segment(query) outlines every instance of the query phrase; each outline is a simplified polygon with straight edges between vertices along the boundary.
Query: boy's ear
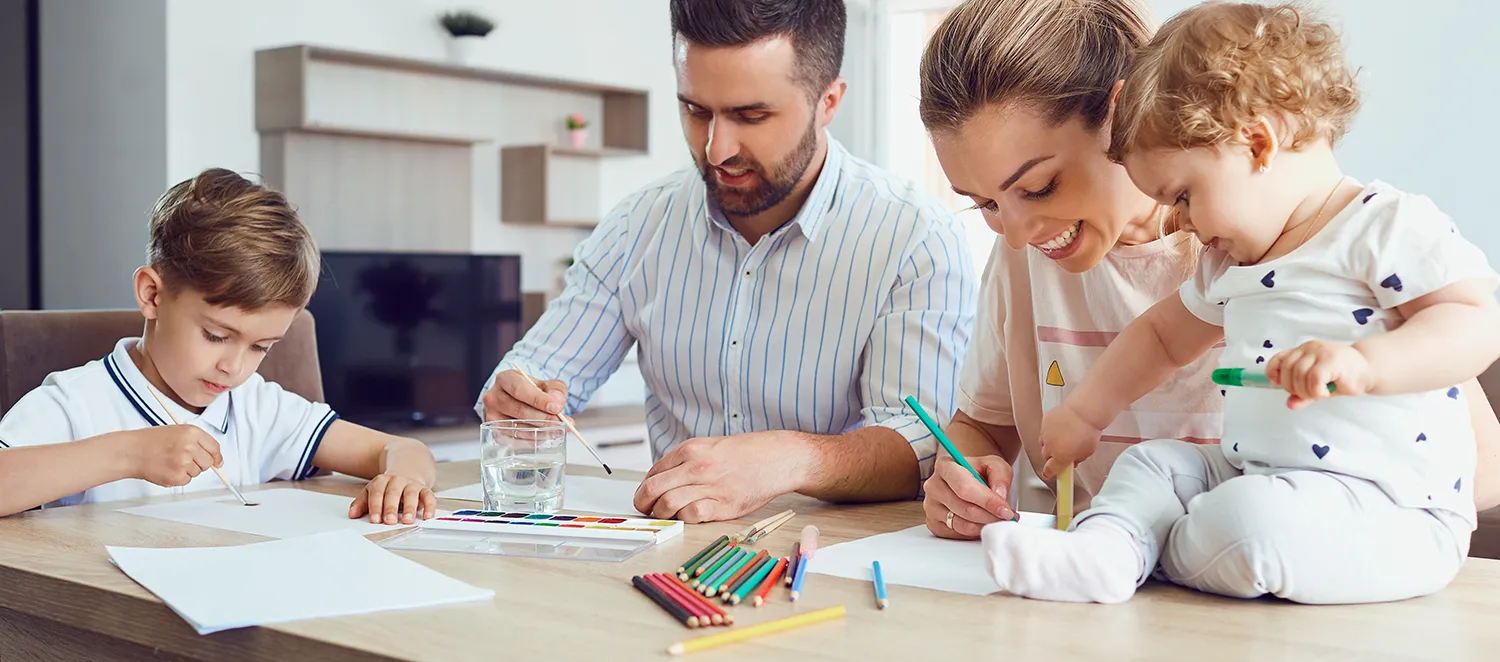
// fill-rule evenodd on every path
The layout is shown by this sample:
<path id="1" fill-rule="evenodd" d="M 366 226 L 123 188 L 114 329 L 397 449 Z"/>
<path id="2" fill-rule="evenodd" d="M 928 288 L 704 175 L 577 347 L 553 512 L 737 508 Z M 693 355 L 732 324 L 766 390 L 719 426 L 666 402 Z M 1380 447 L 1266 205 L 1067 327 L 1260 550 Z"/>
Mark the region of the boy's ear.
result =
<path id="1" fill-rule="evenodd" d="M 160 300 L 165 294 L 161 276 L 154 268 L 147 266 L 142 266 L 135 271 L 133 277 L 134 294 L 143 317 L 150 321 L 156 319 L 159 315 Z"/>

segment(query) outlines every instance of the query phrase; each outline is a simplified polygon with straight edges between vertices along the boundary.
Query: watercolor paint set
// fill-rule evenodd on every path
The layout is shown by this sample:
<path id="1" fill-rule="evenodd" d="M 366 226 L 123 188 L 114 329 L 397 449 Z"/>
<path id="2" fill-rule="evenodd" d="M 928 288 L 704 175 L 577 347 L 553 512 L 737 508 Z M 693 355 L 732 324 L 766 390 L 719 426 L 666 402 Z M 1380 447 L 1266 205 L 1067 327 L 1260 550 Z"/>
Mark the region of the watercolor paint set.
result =
<path id="1" fill-rule="evenodd" d="M 381 542 L 388 549 L 497 555 L 611 562 L 621 562 L 656 544 L 680 536 L 684 530 L 683 522 L 618 517 L 472 510 L 459 510 L 420 522 L 415 528 Z"/>

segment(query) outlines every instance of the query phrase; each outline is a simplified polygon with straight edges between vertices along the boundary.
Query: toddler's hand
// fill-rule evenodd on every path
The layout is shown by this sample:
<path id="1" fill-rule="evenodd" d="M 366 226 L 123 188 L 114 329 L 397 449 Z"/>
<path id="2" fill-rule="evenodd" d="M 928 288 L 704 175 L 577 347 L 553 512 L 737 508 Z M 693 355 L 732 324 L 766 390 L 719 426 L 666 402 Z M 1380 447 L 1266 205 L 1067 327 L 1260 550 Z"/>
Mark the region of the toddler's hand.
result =
<path id="1" fill-rule="evenodd" d="M 1273 356 L 1267 364 L 1266 373 L 1271 382 L 1286 389 L 1290 394 L 1286 405 L 1292 409 L 1299 409 L 1313 402 L 1337 395 L 1359 395 L 1368 391 L 1372 383 L 1369 364 L 1364 355 L 1350 345 L 1314 340 Z M 1329 383 L 1335 384 L 1335 391 L 1330 394 Z"/>
<path id="2" fill-rule="evenodd" d="M 1094 453 L 1103 431 L 1086 421 L 1066 400 L 1044 414 L 1040 434 L 1045 462 L 1042 471 L 1042 478 L 1050 480 L 1059 475 L 1064 468 L 1084 461 Z"/>
<path id="3" fill-rule="evenodd" d="M 435 493 L 421 481 L 392 473 L 384 473 L 373 478 L 351 504 L 349 515 L 350 519 L 360 518 L 368 512 L 371 523 L 384 523 L 388 525 L 415 523 L 419 508 L 423 519 L 432 519 L 436 512 Z"/>

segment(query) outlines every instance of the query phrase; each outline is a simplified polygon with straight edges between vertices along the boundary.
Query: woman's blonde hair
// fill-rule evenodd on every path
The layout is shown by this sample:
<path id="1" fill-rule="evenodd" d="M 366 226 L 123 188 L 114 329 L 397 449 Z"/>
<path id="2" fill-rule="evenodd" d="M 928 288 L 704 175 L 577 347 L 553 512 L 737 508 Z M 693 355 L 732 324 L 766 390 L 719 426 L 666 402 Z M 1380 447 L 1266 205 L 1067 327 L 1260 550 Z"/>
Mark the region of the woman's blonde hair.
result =
<path id="1" fill-rule="evenodd" d="M 929 132 L 957 130 L 982 109 L 995 104 L 1022 104 L 1032 108 L 1057 125 L 1079 116 L 1090 129 L 1100 127 L 1108 117 L 1110 97 L 1115 82 L 1122 78 L 1135 50 L 1151 37 L 1150 17 L 1143 3 L 1136 0 L 968 0 L 955 7 L 931 36 L 920 65 L 920 116 Z"/>
<path id="2" fill-rule="evenodd" d="M 1112 123 L 1110 157 L 1118 162 L 1133 150 L 1210 146 L 1237 140 L 1239 130 L 1262 119 L 1277 120 L 1291 132 L 1287 147 L 1294 150 L 1311 140 L 1322 139 L 1333 145 L 1344 135 L 1359 106 L 1359 94 L 1335 29 L 1327 23 L 1316 20 L 1308 10 L 1293 4 L 1273 5 L 1211 3 L 1189 9 L 1167 21 L 1129 66 Z"/>

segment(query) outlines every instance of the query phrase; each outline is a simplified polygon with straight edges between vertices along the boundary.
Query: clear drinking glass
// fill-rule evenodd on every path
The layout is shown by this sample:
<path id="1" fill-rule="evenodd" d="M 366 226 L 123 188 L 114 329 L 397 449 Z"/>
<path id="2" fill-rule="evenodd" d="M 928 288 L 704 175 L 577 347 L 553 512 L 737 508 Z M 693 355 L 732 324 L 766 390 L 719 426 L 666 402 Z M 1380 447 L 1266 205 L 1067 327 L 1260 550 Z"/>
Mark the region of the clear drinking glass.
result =
<path id="1" fill-rule="evenodd" d="M 568 431 L 564 423 L 557 421 L 531 420 L 504 420 L 482 423 L 481 476 L 485 499 L 485 510 L 494 511 L 551 513 L 562 509 L 564 492 L 564 477 Z"/>

